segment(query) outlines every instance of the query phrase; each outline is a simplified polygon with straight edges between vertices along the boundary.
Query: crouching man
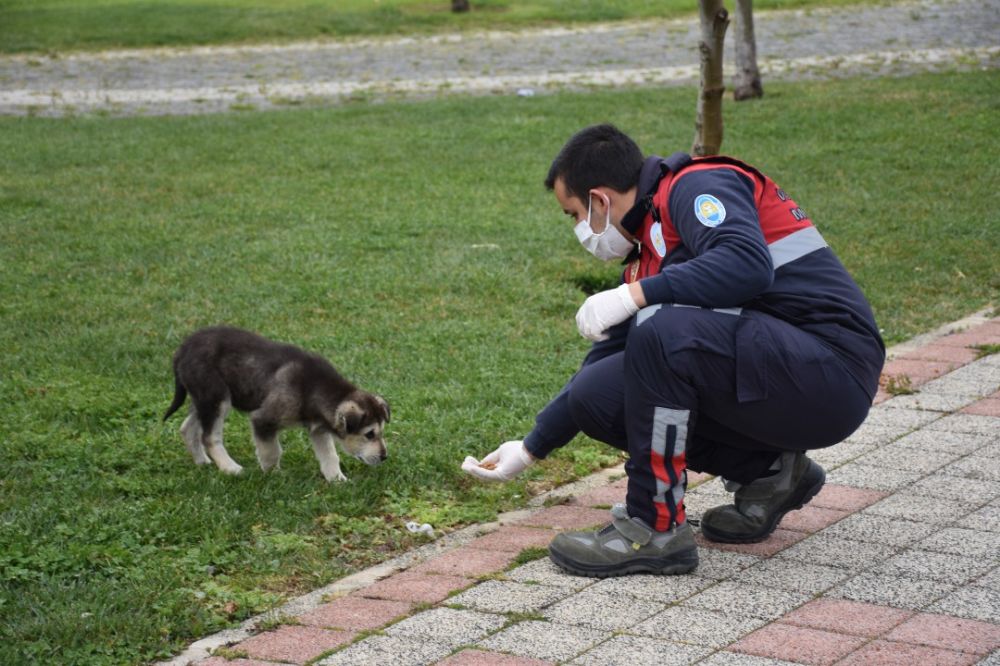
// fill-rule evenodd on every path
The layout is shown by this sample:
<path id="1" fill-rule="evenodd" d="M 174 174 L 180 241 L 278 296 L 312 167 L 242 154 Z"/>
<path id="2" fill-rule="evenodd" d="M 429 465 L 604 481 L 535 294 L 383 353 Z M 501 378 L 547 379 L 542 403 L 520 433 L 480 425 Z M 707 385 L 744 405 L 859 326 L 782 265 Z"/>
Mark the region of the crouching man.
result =
<path id="1" fill-rule="evenodd" d="M 730 157 L 692 158 L 685 154 L 644 157 L 635 142 L 611 125 L 597 125 L 576 133 L 557 155 L 545 179 L 584 248 L 602 261 L 624 260 L 622 285 L 587 297 L 575 316 L 579 332 L 594 343 L 578 372 L 538 415 L 534 429 L 522 440 L 507 442 L 480 461 L 468 456 L 462 469 L 485 480 L 508 480 L 581 433 L 628 452 L 626 503 L 614 507 L 610 524 L 595 532 L 561 533 L 550 545 L 551 560 L 573 574 L 602 577 L 636 573 L 684 574 L 697 566 L 697 549 L 683 508 L 687 469 L 722 476 L 734 503 L 713 508 L 703 515 L 700 528 L 708 540 L 737 543 L 765 540 L 787 512 L 803 506 L 822 489 L 826 473 L 804 452 L 836 444 L 850 435 L 865 419 L 875 394 L 886 351 L 870 308 L 862 292 L 804 211 L 765 174 Z"/>

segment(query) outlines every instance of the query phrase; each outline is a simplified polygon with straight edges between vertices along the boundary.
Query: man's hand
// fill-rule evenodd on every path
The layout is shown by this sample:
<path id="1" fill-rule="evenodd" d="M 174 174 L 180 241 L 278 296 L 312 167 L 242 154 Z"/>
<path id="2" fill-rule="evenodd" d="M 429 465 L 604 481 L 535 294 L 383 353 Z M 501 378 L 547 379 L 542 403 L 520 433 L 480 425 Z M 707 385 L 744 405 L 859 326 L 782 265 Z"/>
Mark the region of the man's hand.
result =
<path id="1" fill-rule="evenodd" d="M 487 481 L 507 481 L 512 479 L 534 462 L 534 458 L 528 453 L 521 440 L 507 441 L 497 449 L 485 457 L 482 461 L 477 461 L 473 456 L 467 456 L 462 465 L 463 470 L 471 475 Z"/>
<path id="2" fill-rule="evenodd" d="M 636 313 L 639 307 L 632 295 L 629 284 L 623 284 L 615 289 L 600 292 L 587 298 L 576 314 L 576 321 L 580 334 L 584 337 L 593 341 L 605 340 L 609 337 L 603 332 L 611 327 L 624 321 Z"/>

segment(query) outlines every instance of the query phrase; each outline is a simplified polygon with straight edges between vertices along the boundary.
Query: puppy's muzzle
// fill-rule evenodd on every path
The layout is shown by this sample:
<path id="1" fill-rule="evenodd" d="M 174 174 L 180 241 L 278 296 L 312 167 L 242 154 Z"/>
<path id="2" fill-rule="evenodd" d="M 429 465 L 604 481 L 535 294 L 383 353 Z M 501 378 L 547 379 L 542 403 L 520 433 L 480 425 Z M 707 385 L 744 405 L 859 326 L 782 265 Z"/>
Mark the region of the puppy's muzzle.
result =
<path id="1" fill-rule="evenodd" d="M 384 447 L 382 450 L 377 453 L 371 454 L 366 454 L 358 455 L 357 458 L 369 466 L 376 466 L 383 462 L 387 457 L 387 452 Z"/>

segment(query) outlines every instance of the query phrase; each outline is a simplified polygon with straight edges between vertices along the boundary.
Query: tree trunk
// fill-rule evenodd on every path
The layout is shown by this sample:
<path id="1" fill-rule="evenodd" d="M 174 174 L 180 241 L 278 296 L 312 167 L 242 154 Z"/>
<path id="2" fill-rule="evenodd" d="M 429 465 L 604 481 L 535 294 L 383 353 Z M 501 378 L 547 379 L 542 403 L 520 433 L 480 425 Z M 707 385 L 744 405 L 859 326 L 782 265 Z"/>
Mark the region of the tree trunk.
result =
<path id="1" fill-rule="evenodd" d="M 456 13 L 467 12 L 470 10 L 470 5 L 469 0 L 452 0 L 451 6 L 451 10 Z"/>
<path id="2" fill-rule="evenodd" d="M 757 64 L 756 49 L 752 11 L 752 0 L 735 0 L 736 16 L 735 49 L 736 71 L 734 78 L 734 99 L 738 101 L 753 98 L 763 97 L 763 90 L 759 70 Z"/>
<path id="3" fill-rule="evenodd" d="M 723 0 L 699 0 L 702 37 L 699 45 L 701 64 L 701 83 L 697 109 L 695 137 L 691 153 L 696 156 L 713 155 L 719 152 L 723 136 L 722 99 L 725 89 L 722 70 L 724 37 L 729 22 L 728 13 L 724 7 Z"/>

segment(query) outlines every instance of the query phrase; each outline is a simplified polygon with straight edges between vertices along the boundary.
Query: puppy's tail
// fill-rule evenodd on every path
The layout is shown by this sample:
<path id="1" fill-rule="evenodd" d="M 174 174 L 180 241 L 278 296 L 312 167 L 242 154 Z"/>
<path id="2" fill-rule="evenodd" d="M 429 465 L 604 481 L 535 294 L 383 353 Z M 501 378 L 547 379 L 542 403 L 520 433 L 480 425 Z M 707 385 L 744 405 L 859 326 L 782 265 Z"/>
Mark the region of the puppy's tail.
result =
<path id="1" fill-rule="evenodd" d="M 187 396 L 187 391 L 175 374 L 175 392 L 173 400 L 163 417 L 163 421 L 165 421 L 174 413 L 179 409 L 184 402 Z"/>

